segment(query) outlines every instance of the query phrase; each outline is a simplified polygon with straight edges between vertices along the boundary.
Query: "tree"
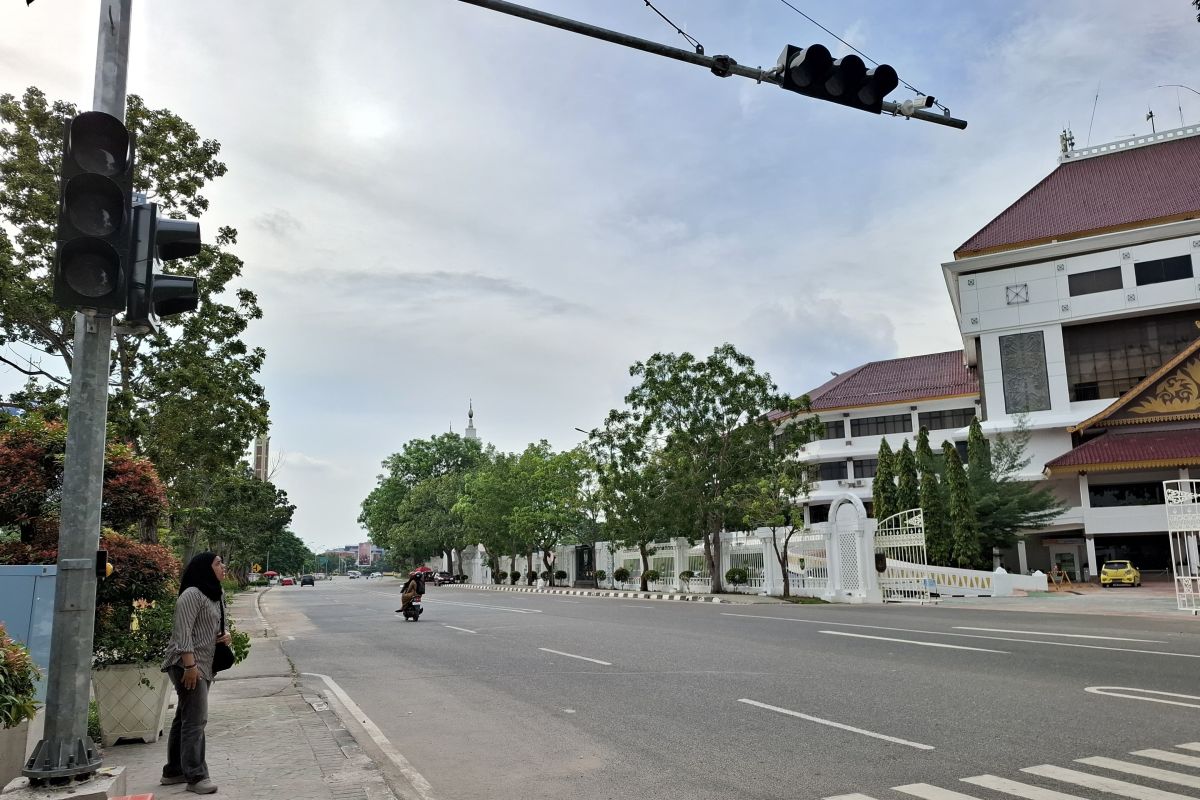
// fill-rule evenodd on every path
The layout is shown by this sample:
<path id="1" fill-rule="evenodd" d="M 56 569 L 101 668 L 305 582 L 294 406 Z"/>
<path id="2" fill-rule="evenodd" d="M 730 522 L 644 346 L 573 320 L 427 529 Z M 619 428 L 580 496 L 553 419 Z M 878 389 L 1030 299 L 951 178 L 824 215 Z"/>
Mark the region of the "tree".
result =
<path id="1" fill-rule="evenodd" d="M 981 478 L 973 485 L 973 489 L 982 544 L 989 552 L 994 548 L 1012 547 L 1021 531 L 1043 529 L 1062 513 L 1065 507 L 1046 487 L 1019 477 L 1032 460 L 1026 453 L 1031 435 L 1024 417 L 1018 417 L 1016 428 L 1010 434 L 998 436 L 990 445 L 980 431 L 975 441 L 982 441 L 983 446 L 973 445 L 987 454 L 987 458 L 971 455 L 972 439 L 968 441 L 969 461 L 979 461 Z M 972 424 L 972 432 L 979 426 Z"/>
<path id="2" fill-rule="evenodd" d="M 881 443 L 878 451 L 876 472 L 872 485 L 872 511 L 876 520 L 882 520 L 892 515 L 898 510 L 896 506 L 896 488 L 894 476 L 894 454 L 888 442 L 885 438 Z"/>
<path id="3" fill-rule="evenodd" d="M 938 475 L 937 463 L 929 444 L 928 430 L 922 427 L 917 438 L 916 458 L 920 474 L 919 500 L 923 515 L 928 563 L 944 566 L 951 566 L 952 542 L 947 516 L 947 508 L 944 486 Z"/>
<path id="4" fill-rule="evenodd" d="M 516 553 L 519 548 L 516 536 L 511 527 L 512 511 L 520 502 L 518 485 L 515 474 L 516 455 L 504 453 L 491 453 L 480 466 L 466 474 L 462 494 L 455 508 L 464 521 L 468 539 L 483 546 L 484 554 L 494 580 L 499 584 L 500 557 Z"/>
<path id="5" fill-rule="evenodd" d="M 541 554 L 544 570 L 550 573 L 551 586 L 555 569 L 552 563 L 554 551 L 572 532 L 578 530 L 585 519 L 581 487 L 590 463 L 585 453 L 578 448 L 554 454 L 546 440 L 528 446 L 517 460 L 516 469 L 520 503 L 513 509 L 511 527 L 520 540 L 529 544 L 533 551 Z"/>
<path id="6" fill-rule="evenodd" d="M 913 452 L 906 437 L 895 461 L 897 480 L 894 513 L 910 510 L 919 506 L 919 487 L 917 463 Z"/>
<path id="7" fill-rule="evenodd" d="M 269 552 L 274 566 L 278 564 L 278 553 L 282 551 L 281 543 L 292 520 L 295 508 L 288 500 L 287 494 L 269 481 L 256 479 L 250 465 L 243 463 L 221 475 L 214 489 L 212 512 L 202 522 L 202 536 L 207 540 L 209 549 L 220 554 L 232 575 L 244 584 L 253 563 L 264 563 Z"/>
<path id="8" fill-rule="evenodd" d="M 951 532 L 951 564 L 961 568 L 974 568 L 979 566 L 982 554 L 978 522 L 968 480 L 956 447 L 952 442 L 946 441 L 943 445 L 943 455 L 947 487 L 949 517 Z"/>
<path id="9" fill-rule="evenodd" d="M 208 507 L 221 472 L 236 465 L 251 440 L 266 429 L 268 405 L 258 377 L 266 355 L 262 349 L 248 347 L 242 337 L 251 321 L 263 315 L 253 292 L 240 283 L 244 263 L 227 250 L 238 241 L 234 228 L 222 227 L 196 258 L 174 262 L 173 271 L 199 278 L 200 306 L 198 312 L 165 319 L 159 333 L 150 336 L 116 335 L 108 422 L 119 439 L 130 443 L 136 454 L 149 456 L 169 490 L 173 509 L 184 510 L 171 518 L 186 528 L 181 534 L 186 556 L 196 545 L 195 510 Z M 12 231 L 13 240 L 0 236 L 0 343 L 19 346 L 23 357 L 0 356 L 1 363 L 46 385 L 65 387 L 73 361 L 73 313 L 53 305 L 50 289 L 57 219 L 59 163 L 65 123 L 79 112 L 72 103 L 48 102 L 43 92 L 31 86 L 20 99 L 10 94 L 0 95 L 0 226 Z M 127 97 L 126 125 L 136 138 L 134 189 L 151 195 L 166 215 L 200 217 L 208 207 L 204 186 L 227 171 L 219 159 L 220 143 L 202 139 L 191 125 L 167 109 L 149 109 L 137 95 Z"/>
<path id="10" fill-rule="evenodd" d="M 683 513 L 678 531 L 692 541 L 701 540 L 712 580 L 711 591 L 721 592 L 720 535 L 728 520 L 738 519 L 734 487 L 748 479 L 761 464 L 763 453 L 769 450 L 774 425 L 767 416 L 772 411 L 790 412 L 794 401 L 779 393 L 768 374 L 758 372 L 753 360 L 728 343 L 717 347 L 709 357 L 701 361 L 691 354 L 658 353 L 632 366 L 629 374 L 639 381 L 625 398 L 627 411 L 610 413 L 623 416 L 640 437 L 662 451 L 667 474 L 671 475 L 670 502 Z M 650 445 L 643 443 L 642 450 L 649 453 Z"/>

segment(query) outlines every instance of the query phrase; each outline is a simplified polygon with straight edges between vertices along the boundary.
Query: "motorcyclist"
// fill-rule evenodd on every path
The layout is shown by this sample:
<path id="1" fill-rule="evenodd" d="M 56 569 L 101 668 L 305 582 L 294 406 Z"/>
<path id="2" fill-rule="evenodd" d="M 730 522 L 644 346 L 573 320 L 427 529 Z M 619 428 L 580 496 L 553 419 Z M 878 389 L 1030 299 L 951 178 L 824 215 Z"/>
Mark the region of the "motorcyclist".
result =
<path id="1" fill-rule="evenodd" d="M 414 599 L 424 595 L 425 591 L 424 573 L 414 571 L 410 573 L 408 579 L 402 588 L 402 607 L 396 610 L 397 613 L 402 613 L 409 607 Z"/>

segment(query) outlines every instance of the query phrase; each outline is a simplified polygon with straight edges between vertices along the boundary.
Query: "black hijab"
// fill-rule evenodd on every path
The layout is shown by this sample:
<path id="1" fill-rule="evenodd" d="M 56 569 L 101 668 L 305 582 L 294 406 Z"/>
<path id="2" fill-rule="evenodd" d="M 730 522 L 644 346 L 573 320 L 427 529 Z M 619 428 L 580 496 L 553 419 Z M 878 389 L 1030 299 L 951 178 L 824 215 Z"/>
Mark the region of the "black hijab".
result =
<path id="1" fill-rule="evenodd" d="M 189 562 L 184 571 L 180 581 L 180 595 L 188 588 L 193 587 L 197 588 L 213 601 L 220 601 L 222 594 L 222 587 L 214 572 L 212 565 L 218 555 L 212 552 L 203 552 L 194 556 Z"/>

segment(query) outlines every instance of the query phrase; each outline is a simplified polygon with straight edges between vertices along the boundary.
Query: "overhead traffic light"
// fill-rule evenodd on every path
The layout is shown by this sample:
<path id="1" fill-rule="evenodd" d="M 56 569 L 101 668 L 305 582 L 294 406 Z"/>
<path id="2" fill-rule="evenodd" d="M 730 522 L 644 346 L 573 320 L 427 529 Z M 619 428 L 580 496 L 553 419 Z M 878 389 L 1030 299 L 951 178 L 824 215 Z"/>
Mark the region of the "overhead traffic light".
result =
<path id="1" fill-rule="evenodd" d="M 160 318 L 196 310 L 198 306 L 197 278 L 192 277 L 155 273 L 157 261 L 168 261 L 196 256 L 202 251 L 199 222 L 158 216 L 157 204 L 149 203 L 136 206 L 133 210 L 134 222 L 134 254 L 128 284 L 128 297 L 125 324 L 130 327 L 157 331 Z"/>
<path id="2" fill-rule="evenodd" d="M 816 98 L 879 114 L 886 96 L 898 86 L 899 80 L 895 69 L 882 63 L 869 71 L 862 59 L 852 54 L 835 60 L 825 46 L 815 44 L 806 49 L 786 45 L 777 62 L 782 88 Z"/>
<path id="3" fill-rule="evenodd" d="M 121 311 L 126 305 L 125 277 L 128 272 L 131 242 L 131 199 L 134 158 L 134 148 L 129 132 L 120 120 L 103 112 L 90 111 L 77 115 L 67 126 L 62 161 L 56 255 L 53 270 L 53 300 L 61 307 Z"/>

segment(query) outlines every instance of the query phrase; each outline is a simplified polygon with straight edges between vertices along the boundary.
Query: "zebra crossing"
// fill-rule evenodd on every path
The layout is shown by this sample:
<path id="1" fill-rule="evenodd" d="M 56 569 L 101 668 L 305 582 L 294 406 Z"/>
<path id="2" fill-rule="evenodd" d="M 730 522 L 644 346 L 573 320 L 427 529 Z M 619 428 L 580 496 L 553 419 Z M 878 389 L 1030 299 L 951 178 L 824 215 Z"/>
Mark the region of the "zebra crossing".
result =
<path id="1" fill-rule="evenodd" d="M 1071 767 L 1042 764 L 1020 769 L 1022 775 L 1010 778 L 989 774 L 977 775 L 960 779 L 965 786 L 960 790 L 919 783 L 891 787 L 890 792 L 923 800 L 991 800 L 998 797 L 1019 798 L 1026 800 L 1092 800 L 1111 797 L 1139 800 L 1200 800 L 1200 742 L 1188 742 L 1171 749 L 1150 748 L 1129 752 L 1133 759 L 1094 756 L 1076 759 Z M 862 793 L 828 796 L 822 800 L 886 800 Z M 972 793 L 976 788 L 985 790 L 984 794 Z M 889 792 L 887 800 L 896 797 Z"/>

